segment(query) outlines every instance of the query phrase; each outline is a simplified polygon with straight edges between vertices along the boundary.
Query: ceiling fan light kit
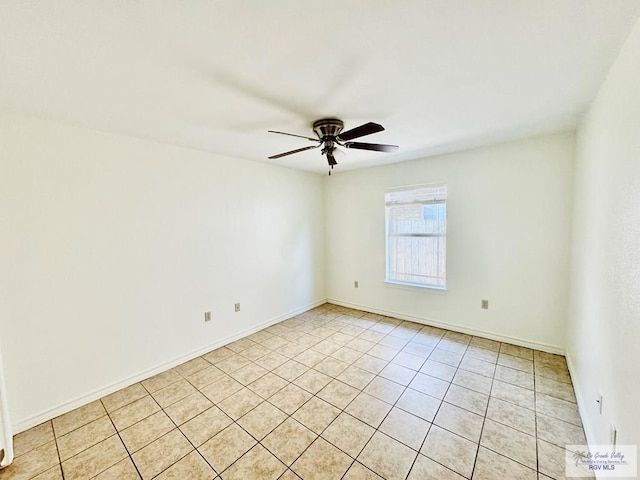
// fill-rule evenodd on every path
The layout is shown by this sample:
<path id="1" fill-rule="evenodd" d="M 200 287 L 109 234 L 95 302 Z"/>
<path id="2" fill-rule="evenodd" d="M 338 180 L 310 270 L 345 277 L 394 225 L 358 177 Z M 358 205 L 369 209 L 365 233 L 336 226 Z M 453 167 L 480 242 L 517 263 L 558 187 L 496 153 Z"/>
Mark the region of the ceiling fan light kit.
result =
<path id="1" fill-rule="evenodd" d="M 385 129 L 381 125 L 371 122 L 359 126 L 345 132 L 341 132 L 344 128 L 344 122 L 336 118 L 325 118 L 314 121 L 311 127 L 318 138 L 314 138 L 283 132 L 269 130 L 270 133 L 275 133 L 303 138 L 313 142 L 317 142 L 317 145 L 313 145 L 286 152 L 268 157 L 270 159 L 275 159 L 313 149 L 318 148 L 322 146 L 321 154 L 326 156 L 330 168 L 329 175 L 334 166 L 337 165 L 334 155 L 337 146 L 354 149 L 384 152 L 390 153 L 397 151 L 399 147 L 396 145 L 391 145 L 355 142 L 351 142 L 350 140 L 382 131 Z"/>

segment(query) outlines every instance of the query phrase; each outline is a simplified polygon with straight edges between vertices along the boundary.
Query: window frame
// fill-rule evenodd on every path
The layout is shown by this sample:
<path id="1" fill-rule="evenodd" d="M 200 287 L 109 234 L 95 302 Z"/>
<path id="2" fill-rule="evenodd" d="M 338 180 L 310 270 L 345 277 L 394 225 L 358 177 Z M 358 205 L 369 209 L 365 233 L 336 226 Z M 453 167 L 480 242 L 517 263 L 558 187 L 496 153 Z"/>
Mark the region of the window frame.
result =
<path id="1" fill-rule="evenodd" d="M 412 289 L 416 288 L 424 291 L 447 292 L 447 253 L 448 221 L 448 189 L 446 183 L 430 183 L 389 188 L 385 189 L 385 269 L 384 282 L 390 286 L 403 288 L 407 287 Z M 437 237 L 442 238 L 444 243 L 444 276 L 441 283 L 433 284 L 399 280 L 390 278 L 391 273 L 390 268 L 391 259 L 390 252 L 390 230 L 389 206 L 388 195 L 397 192 L 409 192 L 413 190 L 436 189 L 441 189 L 444 188 L 444 199 L 422 204 L 445 204 L 444 215 L 444 233 L 436 234 L 409 234 L 406 236 Z M 415 202 L 415 204 L 420 204 L 420 202 Z"/>

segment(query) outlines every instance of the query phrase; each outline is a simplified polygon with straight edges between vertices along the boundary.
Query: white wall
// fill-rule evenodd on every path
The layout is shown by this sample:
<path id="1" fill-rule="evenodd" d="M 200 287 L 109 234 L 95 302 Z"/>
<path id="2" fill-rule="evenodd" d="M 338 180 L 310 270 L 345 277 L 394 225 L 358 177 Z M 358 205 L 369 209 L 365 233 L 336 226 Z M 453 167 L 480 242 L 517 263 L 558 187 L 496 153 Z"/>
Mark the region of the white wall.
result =
<path id="1" fill-rule="evenodd" d="M 570 311 L 568 329 L 568 357 L 588 439 L 593 443 L 609 443 L 609 424 L 613 421 L 618 430 L 618 444 L 640 444 L 640 418 L 638 407 L 640 392 L 640 92 L 638 81 L 640 77 L 640 22 L 632 32 L 578 131 L 575 176 L 575 193 L 573 221 Z M 596 401 L 599 391 L 604 395 L 602 416 L 598 412 Z"/>
<path id="2" fill-rule="evenodd" d="M 323 278 L 323 204 L 321 176 L 129 138 L 11 116 L 0 117 L 0 345 L 3 352 L 11 419 L 18 431 L 133 380 L 272 320 L 303 310 L 325 298 Z M 204 324 L 204 311 L 212 311 L 213 321 Z M 233 303 L 241 302 L 241 313 L 233 313 Z"/>
<path id="3" fill-rule="evenodd" d="M 563 352 L 567 310 L 568 262 L 572 167 L 575 139 L 573 134 L 568 133 L 525 140 L 420 160 L 337 174 L 325 179 L 327 267 L 327 295 L 330 301 L 434 324 L 441 324 L 457 330 L 479 333 L 551 351 Z M 384 195 L 386 188 L 422 183 L 446 183 L 448 188 L 447 292 L 443 293 L 408 287 L 390 286 L 384 283 L 385 254 Z M 480 310 L 481 299 L 489 299 L 489 310 Z M 354 289 L 353 280 L 359 280 L 359 289 Z"/>

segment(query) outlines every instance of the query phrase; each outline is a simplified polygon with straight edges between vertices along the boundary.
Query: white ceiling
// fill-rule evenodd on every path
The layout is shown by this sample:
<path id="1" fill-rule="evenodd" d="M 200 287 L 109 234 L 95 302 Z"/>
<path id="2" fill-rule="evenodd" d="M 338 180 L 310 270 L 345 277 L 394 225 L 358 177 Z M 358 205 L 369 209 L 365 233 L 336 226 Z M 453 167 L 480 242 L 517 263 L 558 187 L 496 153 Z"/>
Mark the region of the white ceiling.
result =
<path id="1" fill-rule="evenodd" d="M 305 140 L 266 133 L 269 128 L 310 136 L 310 122 L 329 115 L 344 119 L 346 130 L 372 120 L 387 129 L 361 141 L 401 145 L 396 155 L 352 150 L 338 156 L 337 171 L 411 159 L 520 137 L 575 128 L 640 13 L 640 0 L 384 0 L 322 1 L 283 0 L 49 1 L 0 1 L 0 111 L 24 114 L 104 131 L 120 133 L 257 161 L 267 161 L 267 156 L 309 145 Z M 323 173 L 328 169 L 318 149 L 268 162 Z"/>

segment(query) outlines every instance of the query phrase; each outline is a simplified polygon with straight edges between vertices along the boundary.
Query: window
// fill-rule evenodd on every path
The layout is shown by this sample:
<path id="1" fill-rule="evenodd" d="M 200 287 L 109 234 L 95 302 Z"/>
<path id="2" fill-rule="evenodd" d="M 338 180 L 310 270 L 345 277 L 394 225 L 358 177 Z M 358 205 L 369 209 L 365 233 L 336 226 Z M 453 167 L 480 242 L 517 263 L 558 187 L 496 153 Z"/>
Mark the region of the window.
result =
<path id="1" fill-rule="evenodd" d="M 446 210 L 446 185 L 423 185 L 390 190 L 385 194 L 386 212 L 386 282 L 441 289 L 446 289 L 446 225 L 447 221 Z"/>

